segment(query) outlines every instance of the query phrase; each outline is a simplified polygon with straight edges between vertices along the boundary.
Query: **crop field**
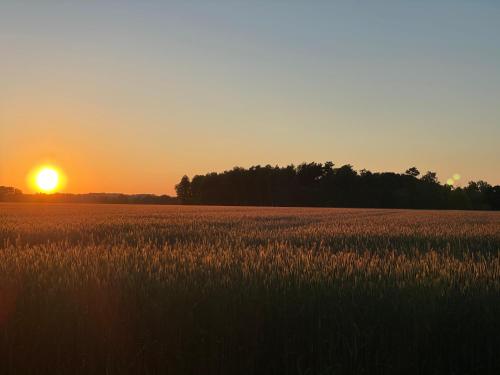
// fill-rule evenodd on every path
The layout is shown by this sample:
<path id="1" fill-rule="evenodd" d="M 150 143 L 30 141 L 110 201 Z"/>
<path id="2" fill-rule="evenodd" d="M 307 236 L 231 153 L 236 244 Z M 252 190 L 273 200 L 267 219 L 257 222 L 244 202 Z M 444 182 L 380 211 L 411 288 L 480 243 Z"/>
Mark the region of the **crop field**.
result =
<path id="1" fill-rule="evenodd" d="M 17 374 L 285 374 L 500 374 L 500 213 L 488 212 L 342 209 L 41 204 L 0 204 L 0 374 Z"/>

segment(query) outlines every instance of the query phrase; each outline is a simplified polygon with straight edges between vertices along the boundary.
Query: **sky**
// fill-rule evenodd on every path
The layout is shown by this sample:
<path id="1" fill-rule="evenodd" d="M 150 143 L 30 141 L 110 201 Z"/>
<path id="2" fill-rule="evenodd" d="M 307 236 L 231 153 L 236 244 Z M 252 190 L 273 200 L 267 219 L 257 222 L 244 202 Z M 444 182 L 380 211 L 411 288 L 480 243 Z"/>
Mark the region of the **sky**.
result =
<path id="1" fill-rule="evenodd" d="M 34 167 L 48 162 L 59 167 L 68 177 L 64 192 L 110 192 L 174 194 L 174 185 L 184 176 L 262 164 L 280 165 L 332 161 L 338 166 L 348 163 L 359 169 L 402 172 L 415 164 L 421 171 L 434 170 L 442 182 L 459 172 L 462 185 L 479 178 L 500 185 L 500 3 L 492 0 L 352 1 L 295 1 L 291 0 L 251 1 L 46 1 L 0 0 L 0 185 L 14 186 L 30 193 L 26 177 Z"/>

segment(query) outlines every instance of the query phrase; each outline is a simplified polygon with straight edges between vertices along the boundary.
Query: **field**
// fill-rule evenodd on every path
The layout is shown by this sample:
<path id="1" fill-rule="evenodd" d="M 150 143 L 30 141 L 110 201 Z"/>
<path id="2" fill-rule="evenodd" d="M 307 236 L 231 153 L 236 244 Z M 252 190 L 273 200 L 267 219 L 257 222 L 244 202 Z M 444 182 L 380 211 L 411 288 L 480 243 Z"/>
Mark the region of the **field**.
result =
<path id="1" fill-rule="evenodd" d="M 334 209 L 30 204 L 0 204 L 0 373 L 215 374 L 500 374 L 500 213 L 484 212 Z"/>

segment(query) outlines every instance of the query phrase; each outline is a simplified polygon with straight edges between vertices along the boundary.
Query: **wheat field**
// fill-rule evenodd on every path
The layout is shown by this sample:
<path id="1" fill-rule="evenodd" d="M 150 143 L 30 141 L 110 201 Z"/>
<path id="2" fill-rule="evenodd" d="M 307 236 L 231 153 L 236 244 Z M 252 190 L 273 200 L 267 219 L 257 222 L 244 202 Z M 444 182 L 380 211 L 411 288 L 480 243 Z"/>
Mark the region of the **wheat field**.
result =
<path id="1" fill-rule="evenodd" d="M 351 209 L 39 204 L 0 204 L 0 372 L 8 374 L 36 373 L 119 374 L 500 374 L 500 213 L 482 212 Z"/>

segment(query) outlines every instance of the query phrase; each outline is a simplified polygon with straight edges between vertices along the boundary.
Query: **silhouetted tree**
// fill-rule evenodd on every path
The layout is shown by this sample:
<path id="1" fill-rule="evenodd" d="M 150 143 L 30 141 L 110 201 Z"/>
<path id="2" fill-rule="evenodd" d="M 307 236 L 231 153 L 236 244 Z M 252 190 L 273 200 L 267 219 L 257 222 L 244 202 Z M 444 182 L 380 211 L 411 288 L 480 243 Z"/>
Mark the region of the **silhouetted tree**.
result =
<path id="1" fill-rule="evenodd" d="M 426 174 L 421 177 L 421 181 L 428 183 L 437 184 L 438 182 L 437 178 L 437 174 L 434 172 L 428 171 Z"/>
<path id="2" fill-rule="evenodd" d="M 181 201 L 183 203 L 190 203 L 191 201 L 191 183 L 188 176 L 184 175 L 181 179 L 181 181 L 175 187 L 175 191 L 176 189 L 177 196 Z"/>
<path id="3" fill-rule="evenodd" d="M 420 171 L 415 167 L 410 167 L 412 168 L 407 169 L 405 173 L 407 175 L 414 177 L 418 177 L 420 175 Z"/>
<path id="4" fill-rule="evenodd" d="M 378 207 L 395 208 L 419 208 L 500 209 L 500 186 L 493 187 L 483 181 L 473 182 L 463 189 L 440 184 L 435 172 L 428 172 L 418 179 L 420 173 L 416 167 L 409 168 L 403 175 L 390 172 L 374 173 L 364 169 L 358 173 L 351 165 L 344 165 L 336 168 L 333 162 L 329 161 L 325 163 L 303 163 L 297 166 L 291 165 L 285 167 L 259 166 L 253 166 L 248 169 L 237 167 L 225 172 L 194 176 L 190 183 L 188 177 L 184 176 L 176 187 L 179 199 L 186 203 L 231 205 L 288 206 Z"/>

